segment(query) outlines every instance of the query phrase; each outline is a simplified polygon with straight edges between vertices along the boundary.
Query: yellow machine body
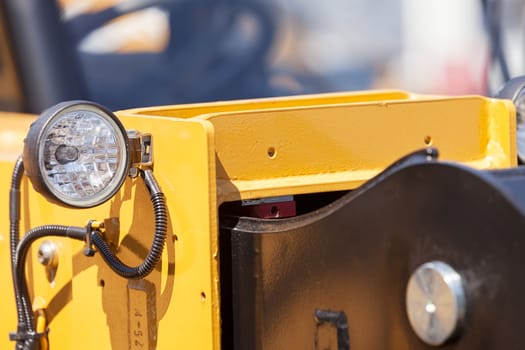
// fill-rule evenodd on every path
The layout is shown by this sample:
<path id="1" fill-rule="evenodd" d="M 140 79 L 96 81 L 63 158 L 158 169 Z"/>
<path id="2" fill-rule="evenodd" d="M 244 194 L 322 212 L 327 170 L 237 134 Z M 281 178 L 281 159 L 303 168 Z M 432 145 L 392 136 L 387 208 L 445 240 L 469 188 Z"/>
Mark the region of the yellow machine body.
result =
<path id="1" fill-rule="evenodd" d="M 41 330 L 49 327 L 48 341 L 51 349 L 221 349 L 220 283 L 219 262 L 221 256 L 218 244 L 219 206 L 224 202 L 279 196 L 355 189 L 400 157 L 412 151 L 432 145 L 438 148 L 442 159 L 462 162 L 475 168 L 500 168 L 516 166 L 515 110 L 511 102 L 474 96 L 458 97 L 418 96 L 399 91 L 360 92 L 134 109 L 116 113 L 126 128 L 151 133 L 153 138 L 154 173 L 166 197 L 168 210 L 168 238 L 161 263 L 145 280 L 129 281 L 114 274 L 97 254 L 93 259 L 83 256 L 83 244 L 66 239 L 50 238 L 58 248 L 58 265 L 52 280 L 35 256 L 41 241 L 34 243 L 28 259 L 27 276 L 34 309 L 45 315 L 38 318 Z M 137 264 L 143 259 L 152 240 L 153 212 L 146 188 L 139 179 L 128 179 L 114 198 L 99 207 L 88 209 L 68 209 L 51 203 L 34 191 L 28 179 L 24 178 L 22 185 L 22 207 L 21 234 L 38 225 L 53 224 L 84 226 L 89 219 L 101 220 L 110 219 L 119 223 L 120 230 L 110 237 L 120 258 L 128 264 Z M 0 184 L 0 260 L 2 313 L 0 319 L 0 348 L 6 349 L 15 345 L 8 340 L 8 332 L 16 330 L 16 314 L 9 259 L 9 179 L 15 161 L 22 151 L 24 137 L 35 116 L 0 113 L 0 170 L 4 177 Z"/>

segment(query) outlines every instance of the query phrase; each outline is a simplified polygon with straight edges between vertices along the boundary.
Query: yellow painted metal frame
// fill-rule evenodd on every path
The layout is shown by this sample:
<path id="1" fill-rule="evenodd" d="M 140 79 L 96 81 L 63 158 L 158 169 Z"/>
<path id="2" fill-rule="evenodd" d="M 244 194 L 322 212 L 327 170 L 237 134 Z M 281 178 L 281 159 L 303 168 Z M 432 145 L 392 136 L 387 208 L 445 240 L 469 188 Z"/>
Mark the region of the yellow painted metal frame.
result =
<path id="1" fill-rule="evenodd" d="M 218 206 L 227 201 L 283 195 L 353 189 L 404 154 L 431 144 L 439 148 L 443 159 L 461 161 L 479 169 L 516 166 L 515 112 L 511 102 L 474 96 L 458 97 L 416 96 L 400 91 L 361 92 L 148 108 L 124 111 L 117 113 L 126 128 L 152 133 L 154 145 L 154 173 L 167 198 L 169 218 L 168 239 L 161 266 L 142 282 L 130 282 L 115 275 L 99 257 L 87 258 L 82 255 L 82 244 L 62 239 L 53 239 L 60 251 L 58 271 L 54 282 L 50 284 L 35 258 L 36 244 L 28 262 L 28 277 L 35 308 L 44 308 L 51 331 L 49 335 L 50 347 L 56 349 L 151 349 L 220 349 L 220 318 L 218 226 Z M 85 225 L 88 219 L 120 218 L 119 257 L 130 264 L 138 264 L 152 241 L 153 215 L 147 192 L 140 179 L 128 179 L 119 193 L 106 204 L 90 209 L 67 209 L 51 204 L 32 190 L 26 178 L 22 187 L 22 232 L 41 224 Z M 34 116 L 0 114 L 0 171 L 5 175 L 0 184 L 0 272 L 4 280 L 0 295 L 4 307 L 0 324 L 0 348 L 8 348 L 7 333 L 16 329 L 16 319 L 9 266 L 8 209 L 9 178 L 15 159 L 22 150 L 22 141 Z"/>

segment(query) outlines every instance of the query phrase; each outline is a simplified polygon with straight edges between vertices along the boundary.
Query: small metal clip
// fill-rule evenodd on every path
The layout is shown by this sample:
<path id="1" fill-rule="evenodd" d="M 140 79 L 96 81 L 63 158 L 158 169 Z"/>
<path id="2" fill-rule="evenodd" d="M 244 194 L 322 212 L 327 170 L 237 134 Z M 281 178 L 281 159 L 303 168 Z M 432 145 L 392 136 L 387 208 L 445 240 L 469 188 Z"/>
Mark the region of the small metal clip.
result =
<path id="1" fill-rule="evenodd" d="M 92 237 L 92 235 L 96 230 L 95 226 L 99 226 L 100 222 L 93 220 L 89 220 L 86 226 L 86 233 L 85 244 L 83 252 L 85 256 L 91 257 L 95 255 L 96 251 L 93 246 Z"/>
<path id="2" fill-rule="evenodd" d="M 132 177 L 136 177 L 139 173 L 138 169 L 148 168 L 152 166 L 153 162 L 152 135 L 148 133 L 142 133 L 138 131 L 134 130 L 128 130 L 127 133 L 128 135 L 131 163 L 129 175 Z"/>
<path id="3" fill-rule="evenodd" d="M 17 341 L 34 340 L 38 340 L 49 333 L 49 329 L 47 327 L 45 332 L 30 332 L 24 331 L 10 332 L 9 335 L 9 340 L 12 341 Z"/>

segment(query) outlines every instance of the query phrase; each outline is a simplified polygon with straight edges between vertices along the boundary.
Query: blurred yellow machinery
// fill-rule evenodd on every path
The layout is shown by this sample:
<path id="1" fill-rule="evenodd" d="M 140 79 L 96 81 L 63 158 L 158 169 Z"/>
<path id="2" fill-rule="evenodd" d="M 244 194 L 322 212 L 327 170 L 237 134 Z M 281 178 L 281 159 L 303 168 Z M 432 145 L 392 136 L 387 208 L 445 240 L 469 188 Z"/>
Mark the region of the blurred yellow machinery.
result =
<path id="1" fill-rule="evenodd" d="M 358 203 L 405 169 L 437 165 L 434 147 L 439 149 L 444 164 L 466 164 L 461 169 L 517 169 L 515 111 L 512 102 L 475 96 L 455 97 L 423 96 L 397 91 L 359 92 L 133 109 L 115 113 L 130 136 L 149 135 L 129 150 L 149 159 L 135 164 L 134 171 L 151 171 L 164 194 L 167 236 L 160 260 L 146 277 L 127 279 L 111 270 L 97 248 L 94 257 L 85 254 L 86 243 L 52 235 L 36 239 L 29 248 L 25 278 L 34 315 L 34 335 L 17 331 L 17 313 L 11 277 L 9 235 L 7 229 L 16 209 L 8 180 L 19 155 L 24 151 L 23 163 L 31 178 L 20 175 L 20 234 L 44 225 L 68 225 L 99 231 L 115 255 L 127 264 L 136 265 L 146 258 L 156 227 L 156 215 L 148 197 L 152 186 L 125 170 L 125 182 L 104 204 L 87 208 L 75 208 L 71 201 L 65 207 L 50 202 L 32 186 L 52 186 L 44 178 L 43 185 L 35 185 L 35 167 L 51 168 L 50 162 L 30 164 L 32 157 L 56 157 L 55 166 L 80 163 L 79 155 L 62 154 L 59 146 L 48 152 L 49 140 L 64 127 L 46 120 L 43 133 L 49 132 L 46 140 L 26 134 L 37 116 L 8 113 L 0 113 L 0 167 L 5 179 L 0 182 L 0 268 L 4 287 L 0 289 L 3 311 L 0 320 L 0 348 L 12 347 L 7 335 L 12 331 L 19 348 L 64 349 L 299 349 L 425 348 L 433 343 L 409 327 L 404 300 L 409 276 L 417 265 L 428 260 L 450 260 L 467 281 L 470 271 L 457 261 L 460 251 L 432 240 L 431 227 L 419 223 L 417 216 L 456 223 L 454 205 L 462 200 L 461 190 L 472 185 L 453 178 L 448 184 L 459 197 L 450 199 L 449 219 L 433 212 L 411 213 L 411 205 L 420 205 L 418 194 L 426 205 L 442 206 L 439 192 L 429 199 L 418 182 L 439 191 L 441 178 L 431 179 L 421 174 L 397 190 L 388 190 L 372 206 L 347 216 L 352 228 L 327 229 L 321 240 L 298 245 L 301 252 L 313 249 L 318 253 L 302 256 L 284 242 L 237 247 L 238 217 L 250 218 L 259 225 L 254 233 L 275 232 L 274 222 L 305 225 L 328 217 L 327 212 L 344 203 Z M 392 233 L 398 230 L 388 219 L 388 211 L 395 213 L 405 209 L 406 213 L 396 216 L 401 226 L 405 217 L 414 224 L 414 242 L 437 249 L 429 256 L 390 251 L 391 256 L 378 255 L 381 262 L 371 263 L 365 257 L 360 268 L 371 276 L 369 281 L 349 265 L 341 271 L 330 262 L 330 255 L 337 255 L 336 245 L 317 257 L 325 240 L 339 242 L 348 250 L 340 256 L 349 257 L 362 240 L 372 239 L 379 253 L 380 247 L 397 242 L 370 236 L 381 231 L 377 227 L 357 240 L 346 242 L 345 236 L 364 227 L 351 221 L 368 213 L 378 216 L 370 224 L 388 223 Z M 400 288 L 374 288 L 374 266 L 380 265 L 398 278 Z M 346 291 L 336 293 L 330 284 L 319 279 L 296 281 L 303 273 L 315 275 L 317 266 L 323 275 L 345 279 Z M 339 310 L 348 324 L 337 324 L 337 331 L 323 331 L 323 310 Z M 452 328 L 434 344 L 453 341 L 465 322 L 459 313 Z M 363 302 L 364 309 L 351 303 L 366 294 L 384 293 L 382 300 Z M 105 113 L 91 107 L 85 112 L 80 102 L 79 121 Z M 382 171 L 402 156 L 419 149 L 426 149 L 421 160 L 416 154 Z M 383 335 L 377 316 L 391 323 L 393 331 Z M 406 196 L 406 205 L 384 209 L 394 197 L 402 202 Z M 259 257 L 249 263 L 240 258 L 249 250 Z M 478 326 L 468 325 L 461 343 Z M 52 118 L 68 111 L 66 106 L 53 111 Z M 271 294 L 285 285 L 285 294 Z M 424 244 L 416 237 L 429 235 Z M 283 273 L 299 268 L 282 280 Z M 56 203 L 59 196 L 53 192 L 50 198 Z M 478 203 L 486 203 L 481 192 Z M 393 306 L 387 306 L 390 297 L 394 298 Z M 320 309 L 310 308 L 311 301 Z M 377 303 L 385 305 L 375 310 Z"/>

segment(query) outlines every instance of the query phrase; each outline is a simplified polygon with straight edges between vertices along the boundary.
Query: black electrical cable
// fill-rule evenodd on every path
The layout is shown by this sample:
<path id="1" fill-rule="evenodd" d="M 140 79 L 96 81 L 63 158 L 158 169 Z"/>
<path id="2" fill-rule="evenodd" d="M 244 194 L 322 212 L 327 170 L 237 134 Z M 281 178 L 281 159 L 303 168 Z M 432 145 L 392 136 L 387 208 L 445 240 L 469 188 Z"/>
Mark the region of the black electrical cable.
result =
<path id="1" fill-rule="evenodd" d="M 154 211 L 155 219 L 155 231 L 152 245 L 144 261 L 139 265 L 135 267 L 128 266 L 115 256 L 107 243 L 99 233 L 95 231 L 91 234 L 92 242 L 100 253 L 103 258 L 114 271 L 121 276 L 130 279 L 139 279 L 144 277 L 150 273 L 161 259 L 163 249 L 166 238 L 167 226 L 167 214 L 164 196 L 150 170 L 141 171 L 141 175 L 150 193 Z"/>
<path id="2" fill-rule="evenodd" d="M 19 232 L 20 210 L 20 192 L 21 182 L 24 171 L 24 165 L 21 155 L 16 162 L 13 170 L 11 182 L 9 203 L 10 203 L 9 211 L 10 225 L 10 253 L 11 261 L 12 277 L 14 280 L 15 272 L 15 261 L 16 251 L 19 241 Z M 20 324 L 24 321 L 21 313 L 18 313 L 18 323 Z M 18 311 L 21 307 L 18 298 L 15 298 Z"/>
<path id="3" fill-rule="evenodd" d="M 82 227 L 55 225 L 45 225 L 33 229 L 26 233 L 19 243 L 16 250 L 14 262 L 14 275 L 13 281 L 17 303 L 17 309 L 19 321 L 17 332 L 12 339 L 17 341 L 16 349 L 22 349 L 27 350 L 36 348 L 40 335 L 36 332 L 29 293 L 25 276 L 25 261 L 31 244 L 37 239 L 48 236 L 67 237 L 74 239 L 83 241 L 85 239 L 86 229 Z"/>
<path id="4" fill-rule="evenodd" d="M 164 196 L 151 170 L 140 171 L 141 175 L 151 196 L 155 217 L 155 231 L 152 246 L 144 261 L 138 267 L 131 267 L 123 263 L 114 255 L 105 241 L 97 231 L 88 232 L 86 228 L 81 227 L 57 225 L 47 225 L 34 228 L 25 234 L 23 238 L 19 240 L 20 198 L 20 186 L 24 168 L 21 156 L 16 163 L 13 171 L 10 195 L 10 241 L 13 283 L 17 309 L 18 323 L 17 332 L 11 335 L 11 339 L 16 341 L 16 350 L 23 350 L 37 349 L 40 336 L 36 331 L 29 293 L 25 276 L 25 261 L 31 244 L 37 239 L 48 236 L 67 237 L 81 241 L 85 241 L 87 233 L 91 235 L 92 242 L 99 250 L 103 258 L 114 271 L 125 278 L 134 279 L 143 278 L 153 270 L 161 258 L 166 238 L 167 226 L 167 211 Z"/>

